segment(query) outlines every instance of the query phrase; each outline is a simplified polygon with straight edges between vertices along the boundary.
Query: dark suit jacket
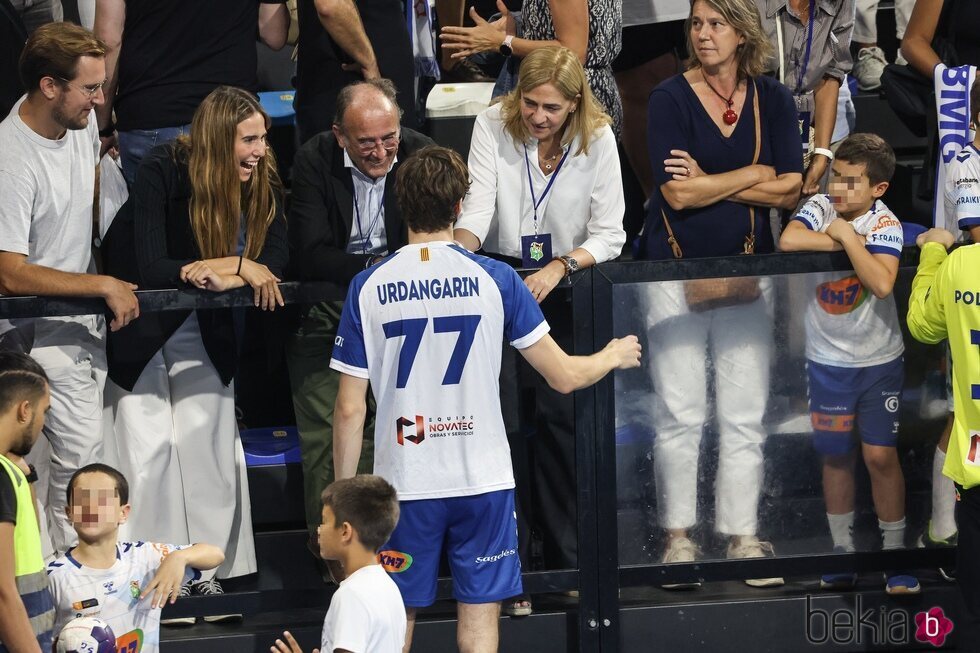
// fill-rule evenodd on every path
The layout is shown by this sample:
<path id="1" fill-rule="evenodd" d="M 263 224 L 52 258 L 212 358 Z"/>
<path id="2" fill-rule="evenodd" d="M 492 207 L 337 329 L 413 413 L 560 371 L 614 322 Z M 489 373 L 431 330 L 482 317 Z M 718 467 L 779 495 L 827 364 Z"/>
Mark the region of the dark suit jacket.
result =
<path id="1" fill-rule="evenodd" d="M 113 222 L 103 246 L 107 274 L 138 284 L 141 290 L 190 287 L 179 279 L 180 267 L 202 258 L 194 238 L 189 219 L 190 182 L 186 162 L 175 160 L 173 144 L 155 147 L 142 161 L 137 182 L 132 189 L 130 197 Z M 132 390 L 145 366 L 188 317 L 192 311 L 145 312 L 127 327 L 108 335 L 107 346 L 109 377 L 126 390 Z M 229 384 L 237 371 L 239 345 L 231 309 L 196 310 L 205 350 L 223 382 Z M 281 279 L 288 260 L 287 232 L 280 197 L 275 218 L 269 228 L 262 251 L 257 260 Z"/>
<path id="2" fill-rule="evenodd" d="M 331 131 L 315 135 L 296 153 L 292 171 L 293 177 L 288 226 L 292 278 L 307 281 L 330 281 L 346 286 L 356 274 L 364 269 L 369 255 L 346 253 L 353 222 L 353 182 L 350 169 L 344 165 L 344 154 Z M 407 231 L 396 202 L 394 189 L 395 175 L 401 163 L 422 147 L 435 144 L 430 138 L 402 126 L 397 161 L 386 178 L 384 206 L 388 252 L 393 252 L 407 243 Z"/>

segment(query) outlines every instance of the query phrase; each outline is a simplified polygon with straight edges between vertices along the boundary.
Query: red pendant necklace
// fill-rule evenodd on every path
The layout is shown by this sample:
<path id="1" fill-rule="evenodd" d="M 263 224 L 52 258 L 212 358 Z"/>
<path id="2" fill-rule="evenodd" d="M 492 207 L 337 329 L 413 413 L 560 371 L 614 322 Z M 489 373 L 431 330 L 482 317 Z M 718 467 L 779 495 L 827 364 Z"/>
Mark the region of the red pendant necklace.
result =
<path id="1" fill-rule="evenodd" d="M 738 115 L 733 109 L 733 99 L 738 87 L 738 83 L 736 83 L 735 88 L 729 97 L 727 98 L 717 91 L 702 72 L 702 77 L 706 85 L 721 99 L 727 104 L 728 108 L 724 113 L 722 117 L 723 121 L 726 125 L 732 125 L 736 123 L 738 119 Z"/>

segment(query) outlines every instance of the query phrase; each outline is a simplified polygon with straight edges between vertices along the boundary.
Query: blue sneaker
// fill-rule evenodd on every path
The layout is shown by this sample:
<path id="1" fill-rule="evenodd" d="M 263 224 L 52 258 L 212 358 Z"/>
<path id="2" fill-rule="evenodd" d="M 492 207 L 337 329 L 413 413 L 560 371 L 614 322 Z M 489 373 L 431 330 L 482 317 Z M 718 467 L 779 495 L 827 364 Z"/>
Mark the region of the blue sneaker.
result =
<path id="1" fill-rule="evenodd" d="M 886 583 L 886 593 L 890 595 L 914 595 L 921 593 L 921 587 L 916 577 L 906 573 L 897 572 L 885 575 Z"/>
<path id="2" fill-rule="evenodd" d="M 849 590 L 854 588 L 857 582 L 857 573 L 839 573 L 837 574 L 828 574 L 821 576 L 820 583 L 820 588 L 826 590 Z M 839 546 L 834 546 L 833 553 L 847 553 L 846 548 Z"/>

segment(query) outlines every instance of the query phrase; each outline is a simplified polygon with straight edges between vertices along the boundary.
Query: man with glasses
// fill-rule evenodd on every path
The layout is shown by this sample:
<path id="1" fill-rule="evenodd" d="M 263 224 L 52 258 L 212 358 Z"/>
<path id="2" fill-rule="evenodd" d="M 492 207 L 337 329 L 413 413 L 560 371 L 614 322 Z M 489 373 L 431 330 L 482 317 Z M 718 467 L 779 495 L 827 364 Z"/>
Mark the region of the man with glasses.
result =
<path id="1" fill-rule="evenodd" d="M 354 83 L 343 88 L 337 96 L 333 128 L 311 138 L 296 154 L 293 167 L 292 197 L 288 222 L 293 276 L 305 281 L 330 281 L 345 287 L 356 274 L 407 243 L 407 231 L 394 197 L 394 175 L 400 163 L 433 141 L 423 135 L 401 125 L 395 87 L 390 80 L 382 79 Z M 316 529 L 321 520 L 320 492 L 334 479 L 332 452 L 332 419 L 340 374 L 328 368 L 343 302 L 337 301 L 302 307 L 299 327 L 287 342 L 287 356 L 303 462 L 305 504 L 311 551 L 319 561 Z M 363 457 L 362 471 L 370 472 L 373 463 L 369 445 Z"/>
<path id="2" fill-rule="evenodd" d="M 53 23 L 37 28 L 28 41 L 20 61 L 20 74 L 28 90 L 0 125 L 0 295 L 103 297 L 113 318 L 109 326 L 114 330 L 124 327 L 140 313 L 133 285 L 109 276 L 96 274 L 92 256 L 93 207 L 99 144 L 94 108 L 103 102 L 102 88 L 105 78 L 105 45 L 85 29 L 68 23 Z M 65 490 L 71 474 L 81 466 L 102 459 L 102 390 L 105 377 L 104 326 L 102 316 L 81 316 L 0 321 L 0 347 L 28 352 L 42 365 L 50 381 L 51 408 L 44 434 L 52 449 L 49 483 L 39 485 L 39 496 L 46 505 L 51 542 L 62 553 L 75 541 L 75 533 L 65 514 Z M 45 453 L 36 449 L 34 462 L 45 477 Z"/>

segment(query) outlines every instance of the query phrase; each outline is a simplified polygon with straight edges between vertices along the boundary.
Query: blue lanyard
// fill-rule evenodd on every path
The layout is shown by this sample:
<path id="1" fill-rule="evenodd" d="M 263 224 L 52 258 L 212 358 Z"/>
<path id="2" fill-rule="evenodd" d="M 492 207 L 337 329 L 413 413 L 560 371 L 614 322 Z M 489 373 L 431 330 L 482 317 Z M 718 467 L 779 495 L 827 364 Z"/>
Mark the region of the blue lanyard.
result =
<path id="1" fill-rule="evenodd" d="M 815 0 L 810 0 L 809 7 L 809 16 L 807 24 L 807 28 L 806 45 L 803 63 L 798 72 L 795 94 L 798 95 L 803 91 L 803 82 L 808 66 L 811 54 L 811 50 L 813 34 L 813 27 L 815 20 Z"/>
<path id="2" fill-rule="evenodd" d="M 362 229 L 356 187 L 354 188 L 354 207 L 355 211 L 358 236 L 362 243 L 362 253 L 367 254 L 370 243 L 370 237 L 374 230 L 375 226 L 378 222 L 384 209 L 384 204 L 385 194 L 383 191 L 379 206 L 375 216 L 371 220 L 368 227 L 368 240 L 365 241 Z"/>
<path id="3" fill-rule="evenodd" d="M 556 168 L 552 174 L 540 198 L 536 198 L 531 175 L 531 170 L 526 145 L 524 145 L 524 154 L 527 171 L 529 188 L 532 200 L 535 236 L 538 232 L 538 209 L 550 191 L 568 155 L 570 148 L 565 151 Z"/>

